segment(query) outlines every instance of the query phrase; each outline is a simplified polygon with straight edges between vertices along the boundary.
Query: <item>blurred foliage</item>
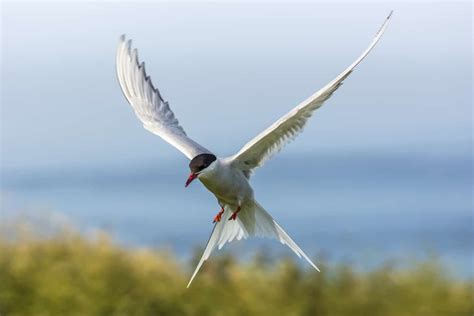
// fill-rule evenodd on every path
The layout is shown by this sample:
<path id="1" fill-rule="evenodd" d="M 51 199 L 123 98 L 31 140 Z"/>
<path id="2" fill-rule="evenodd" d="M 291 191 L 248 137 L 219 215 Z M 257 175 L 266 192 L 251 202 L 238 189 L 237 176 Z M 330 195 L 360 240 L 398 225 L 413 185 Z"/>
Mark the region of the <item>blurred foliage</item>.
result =
<path id="1" fill-rule="evenodd" d="M 36 235 L 23 232 L 0 236 L 0 315 L 227 315 L 474 315 L 473 281 L 448 278 L 443 268 L 435 261 L 416 263 L 402 269 L 388 263 L 377 269 L 369 272 L 358 272 L 343 264 L 333 266 L 321 265 L 321 273 L 301 268 L 290 259 L 281 259 L 274 265 L 261 254 L 251 262 L 237 264 L 232 256 L 226 255 L 212 257 L 205 265 L 190 288 L 185 288 L 195 262 L 201 253 L 197 251 L 195 260 L 186 268 L 179 264 L 172 254 L 149 249 L 125 248 L 114 244 L 106 234 L 98 234 L 91 239 L 66 229 L 40 238 Z"/>

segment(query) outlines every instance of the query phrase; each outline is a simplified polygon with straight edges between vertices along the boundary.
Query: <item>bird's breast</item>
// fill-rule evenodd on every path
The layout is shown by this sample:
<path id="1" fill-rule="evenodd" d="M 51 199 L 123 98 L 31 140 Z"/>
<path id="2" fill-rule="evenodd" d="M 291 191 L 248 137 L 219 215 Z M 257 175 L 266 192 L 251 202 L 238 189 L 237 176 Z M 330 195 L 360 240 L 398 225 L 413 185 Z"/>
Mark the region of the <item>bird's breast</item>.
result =
<path id="1" fill-rule="evenodd" d="M 199 178 L 206 188 L 210 191 L 222 202 L 232 205 L 240 205 L 247 199 L 253 197 L 253 192 L 247 179 L 240 173 L 231 169 L 227 170 L 223 169 L 224 170 L 217 170 L 214 172 Z"/>

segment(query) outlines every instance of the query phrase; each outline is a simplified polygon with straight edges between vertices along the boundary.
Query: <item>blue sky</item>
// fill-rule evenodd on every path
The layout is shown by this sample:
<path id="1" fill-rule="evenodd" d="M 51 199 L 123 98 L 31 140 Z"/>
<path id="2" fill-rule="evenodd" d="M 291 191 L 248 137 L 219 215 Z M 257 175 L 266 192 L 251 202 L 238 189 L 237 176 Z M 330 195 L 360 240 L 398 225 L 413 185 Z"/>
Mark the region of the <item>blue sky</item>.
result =
<path id="1" fill-rule="evenodd" d="M 45 211 L 67 217 L 82 230 L 104 228 L 123 242 L 142 245 L 171 245 L 184 255 L 207 240 L 212 218 L 218 209 L 214 197 L 198 184 L 184 190 L 188 160 L 168 144 L 143 129 L 123 97 L 115 77 L 115 49 L 122 32 L 132 38 L 150 74 L 190 136 L 219 155 L 229 155 L 341 72 L 365 49 L 391 9 L 396 12 L 382 40 L 331 99 L 314 116 L 303 133 L 251 178 L 258 199 L 309 254 L 327 251 L 341 258 L 353 258 L 358 264 L 401 256 L 412 257 L 433 249 L 455 272 L 472 276 L 472 12 L 471 3 L 410 3 L 218 4 L 189 4 L 116 2 L 90 3 L 2 3 L 1 163 L 2 167 L 1 216 L 17 215 L 24 211 L 41 219 L 52 218 Z M 254 243 L 233 244 L 234 250 Z"/>
<path id="2" fill-rule="evenodd" d="M 323 108 L 318 111 L 303 134 L 283 151 L 289 154 L 359 152 L 369 153 L 394 152 L 465 156 L 471 154 L 472 112 L 472 16 L 470 3 L 327 4 L 250 4 L 92 3 L 7 3 L 2 4 L 2 166 L 6 169 L 123 165 L 134 164 L 144 161 L 176 161 L 186 164 L 186 159 L 166 143 L 143 130 L 122 96 L 115 78 L 114 59 L 118 38 L 123 32 L 132 38 L 155 84 L 170 103 L 188 134 L 219 155 L 230 155 L 283 114 L 331 80 L 363 51 L 390 10 L 395 10 L 393 19 L 380 43 Z"/>

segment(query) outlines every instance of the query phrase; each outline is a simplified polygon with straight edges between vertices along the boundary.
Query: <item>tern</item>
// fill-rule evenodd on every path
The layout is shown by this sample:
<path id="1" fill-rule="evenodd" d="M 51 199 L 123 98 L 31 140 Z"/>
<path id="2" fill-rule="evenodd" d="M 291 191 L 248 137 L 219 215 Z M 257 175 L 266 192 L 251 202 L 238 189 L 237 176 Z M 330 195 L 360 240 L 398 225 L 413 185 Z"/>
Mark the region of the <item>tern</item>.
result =
<path id="1" fill-rule="evenodd" d="M 202 265 L 216 248 L 221 249 L 228 241 L 245 239 L 251 236 L 258 236 L 274 238 L 287 245 L 298 257 L 306 259 L 311 266 L 320 271 L 312 261 L 263 207 L 255 200 L 254 193 L 249 181 L 253 171 L 281 149 L 301 132 L 314 111 L 321 107 L 342 84 L 355 68 L 368 54 L 378 42 L 385 30 L 392 14 L 391 11 L 368 47 L 355 61 L 332 81 L 298 105 L 245 145 L 235 155 L 223 158 L 219 157 L 189 137 L 179 123 L 168 103 L 154 86 L 146 72 L 144 63 L 140 63 L 136 49 L 132 49 L 131 40 L 126 41 L 125 34 L 120 37 L 116 59 L 116 70 L 119 83 L 125 97 L 146 130 L 159 136 L 180 151 L 189 159 L 190 174 L 185 184 L 186 187 L 197 178 L 216 198 L 221 209 L 213 219 L 214 227 L 203 254 L 187 286 L 189 287 Z"/>

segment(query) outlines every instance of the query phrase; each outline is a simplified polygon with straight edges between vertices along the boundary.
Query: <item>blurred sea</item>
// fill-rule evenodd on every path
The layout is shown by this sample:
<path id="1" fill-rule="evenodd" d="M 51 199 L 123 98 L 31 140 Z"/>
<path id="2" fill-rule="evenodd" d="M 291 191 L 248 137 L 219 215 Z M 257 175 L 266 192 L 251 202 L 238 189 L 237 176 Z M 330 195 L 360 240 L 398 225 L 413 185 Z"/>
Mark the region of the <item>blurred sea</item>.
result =
<path id="1" fill-rule="evenodd" d="M 388 260 L 409 260 L 435 255 L 447 266 L 452 274 L 459 277 L 473 277 L 472 163 L 469 156 L 409 154 L 400 153 L 382 153 L 377 156 L 361 153 L 349 153 L 333 155 L 277 156 L 256 172 L 252 181 L 257 199 L 316 262 L 323 257 L 330 262 L 346 261 L 361 269 L 368 269 Z M 189 258 L 196 247 L 204 247 L 212 227 L 211 220 L 219 209 L 213 197 L 197 182 L 185 190 L 184 183 L 188 173 L 187 162 L 183 160 L 161 164 L 156 161 L 133 166 L 58 168 L 35 170 L 2 170 L 2 220 L 22 215 L 45 216 L 61 214 L 86 233 L 98 228 L 111 232 L 118 241 L 126 245 L 170 248 L 182 258 Z M 292 256 L 291 251 L 277 242 L 256 239 L 228 244 L 224 249 L 249 257 L 257 249 L 264 249 L 270 254 Z"/>

